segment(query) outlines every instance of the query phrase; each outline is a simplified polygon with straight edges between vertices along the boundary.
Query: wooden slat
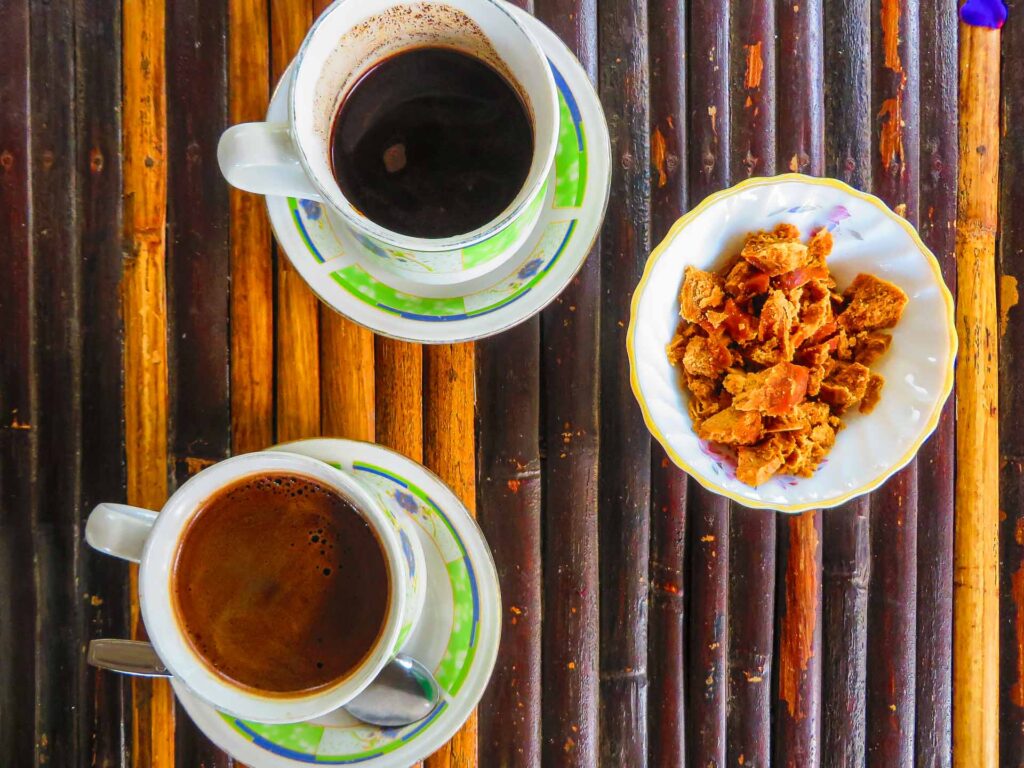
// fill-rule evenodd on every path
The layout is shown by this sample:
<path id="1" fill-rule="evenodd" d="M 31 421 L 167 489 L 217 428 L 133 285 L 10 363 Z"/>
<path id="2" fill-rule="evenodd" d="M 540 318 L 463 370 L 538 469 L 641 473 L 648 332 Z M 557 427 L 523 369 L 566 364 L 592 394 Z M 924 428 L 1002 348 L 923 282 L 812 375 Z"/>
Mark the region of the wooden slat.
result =
<path id="1" fill-rule="evenodd" d="M 955 447 L 954 398 L 947 403 L 935 433 L 921 449 L 918 459 L 919 504 L 918 509 L 916 702 L 915 725 L 915 762 L 921 766 L 947 766 L 951 765 L 952 695 L 952 588 Z M 954 234 L 955 230 L 957 161 L 956 70 L 957 0 L 920 4 L 920 102 L 921 122 L 919 230 L 925 242 L 939 259 L 947 285 L 955 292 Z"/>
<path id="2" fill-rule="evenodd" d="M 544 467 L 543 565 L 544 583 L 542 649 L 543 706 L 542 711 L 542 764 L 583 768 L 596 764 L 598 751 L 599 623 L 597 498 L 599 435 L 598 396 L 598 347 L 601 258 L 596 247 L 570 286 L 541 316 L 542 445 L 547 446 Z M 596 0 L 540 0 L 536 12 L 575 52 L 593 80 L 597 74 L 597 35 Z M 566 444 L 562 433 L 571 431 L 571 440 Z"/>
<path id="3" fill-rule="evenodd" d="M 863 766 L 866 741 L 867 593 L 870 570 L 869 527 L 869 497 L 863 497 L 823 514 L 822 633 L 822 763 L 829 766 Z M 826 0 L 825 17 L 826 172 L 860 189 L 870 189 L 872 176 L 871 134 L 874 115 L 871 111 L 871 4 L 865 0 Z"/>
<path id="4" fill-rule="evenodd" d="M 995 765 L 997 757 L 998 731 L 998 586 L 998 423 L 995 246 L 998 217 L 1000 32 L 959 24 L 959 144 L 961 151 L 958 175 L 957 258 L 957 328 L 960 340 L 957 368 L 957 434 L 956 519 L 954 537 L 953 749 L 955 766 Z"/>
<path id="5" fill-rule="evenodd" d="M 84 621 L 84 604 L 79 595 L 77 552 L 79 543 L 81 409 L 81 266 L 78 245 L 73 7 L 66 4 L 33 3 L 30 8 L 31 216 L 30 222 L 33 280 L 28 310 L 32 313 L 35 391 L 38 413 L 33 422 L 39 461 L 34 473 L 34 493 L 21 510 L 32 530 L 32 569 L 20 575 L 34 579 L 36 591 L 35 632 L 35 738 L 37 763 L 77 764 L 86 760 L 76 718 L 66 716 L 68 707 L 78 709 L 79 680 L 84 674 L 78 635 Z M 29 628 L 28 617 L 21 617 L 20 627 Z"/>
<path id="6" fill-rule="evenodd" d="M 685 759 L 686 738 L 685 589 L 688 581 L 685 577 L 687 475 L 670 461 L 662 448 L 652 440 L 651 487 L 651 601 L 649 623 L 649 663 L 648 754 L 650 764 L 657 766 L 681 766 Z M 651 195 L 652 243 L 658 242 L 687 207 L 687 170 L 686 143 L 687 121 L 686 94 L 686 5 L 678 0 L 662 0 L 649 5 L 649 32 L 651 89 L 650 104 L 651 160 L 652 166 Z"/>
<path id="7" fill-rule="evenodd" d="M 325 305 L 320 305 L 321 428 L 324 435 L 373 441 L 375 429 L 374 337 L 372 333 L 338 314 Z"/>
<path id="8" fill-rule="evenodd" d="M 159 510 L 167 497 L 168 463 L 167 420 L 168 409 L 165 258 L 166 188 L 166 114 L 164 32 L 164 3 L 160 0 L 140 0 L 122 4 L 123 87 L 124 215 L 128 254 L 125 260 L 122 287 L 122 314 L 125 326 L 124 373 L 125 401 L 125 443 L 128 503 Z M 174 702 L 167 681 L 133 680 L 132 759 L 136 768 L 170 768 L 174 762 Z M 132 603 L 133 634 L 143 632 L 135 598 Z M 136 593 L 137 569 L 132 568 L 132 594 Z"/>
<path id="9" fill-rule="evenodd" d="M 867 721 L 866 748 L 868 764 L 880 766 L 907 764 L 913 760 L 915 703 L 916 641 L 917 511 L 917 465 L 914 461 L 891 479 L 871 497 L 871 578 L 868 601 L 867 682 Z M 873 69 L 872 100 L 876 129 L 873 154 L 873 190 L 894 210 L 916 225 L 919 211 L 919 150 L 920 144 L 918 44 L 918 5 L 916 0 L 886 0 L 873 8 Z"/>
<path id="10" fill-rule="evenodd" d="M 122 252 L 120 110 L 121 102 L 121 5 L 97 0 L 79 0 L 75 5 L 76 87 L 80 96 L 75 112 L 78 228 L 82 277 L 81 308 L 81 386 L 82 438 L 80 515 L 86 515 L 97 502 L 125 499 L 123 396 L 123 325 L 116 297 L 121 278 Z M 130 718 L 129 682 L 123 677 L 84 667 L 80 668 L 80 752 L 101 766 L 127 765 L 129 758 L 124 725 Z M 78 628 L 79 638 L 129 636 L 128 573 L 124 563 L 79 544 L 81 601 L 85 612 L 84 621 Z M 0 753 L 7 753 L 0 740 Z"/>
<path id="11" fill-rule="evenodd" d="M 498 336 L 476 344 L 478 406 L 477 429 L 478 515 L 483 532 L 491 544 L 501 588 L 503 627 L 496 668 L 480 706 L 479 740 L 481 752 L 500 766 L 531 766 L 539 764 L 541 747 L 541 475 L 538 439 L 539 425 L 539 319 L 532 319 Z M 551 449 L 559 450 L 575 438 L 575 431 L 568 427 Z"/>
<path id="12" fill-rule="evenodd" d="M 450 345 L 442 345 L 426 348 L 424 365 L 424 463 L 446 483 L 474 515 L 476 507 L 475 452 L 475 351 L 473 343 Z M 426 761 L 427 768 L 473 768 L 478 764 L 477 745 L 477 716 L 474 712 L 454 738 Z"/>
<path id="13" fill-rule="evenodd" d="M 231 376 L 230 381 L 232 436 L 232 451 L 238 453 L 259 450 L 273 443 L 274 406 L 273 265 L 270 228 L 263 197 L 230 188 L 231 298 Z M 263 120 L 267 111 L 270 70 L 270 44 L 267 0 L 228 0 L 228 93 L 230 123 Z"/>
<path id="14" fill-rule="evenodd" d="M 600 762 L 612 765 L 641 765 L 647 754 L 647 601 L 648 595 L 650 438 L 630 389 L 627 357 L 611 351 L 624 349 L 631 293 L 620 288 L 637 284 L 649 251 L 650 166 L 648 96 L 647 3 L 630 0 L 609 0 L 598 5 L 600 78 L 599 92 L 609 123 L 611 142 L 611 196 L 602 232 L 602 285 L 617 287 L 603 292 L 600 314 L 600 362 L 601 423 L 599 488 L 600 638 Z"/>
<path id="15" fill-rule="evenodd" d="M 820 760 L 821 668 L 821 514 L 813 511 L 799 516 L 780 516 L 778 520 L 778 619 L 775 679 L 778 685 L 775 696 L 773 762 L 779 765 L 815 766 Z M 777 133 L 779 169 L 819 175 L 824 172 L 824 129 L 823 12 L 821 0 L 798 3 L 781 3 L 776 7 L 779 52 Z"/>
<path id="16" fill-rule="evenodd" d="M 229 334 L 230 247 L 229 236 L 229 195 L 216 161 L 217 141 L 227 125 L 227 1 L 217 2 L 175 2 L 168 5 L 166 23 L 167 107 L 168 244 L 167 249 L 168 316 L 169 434 L 172 470 L 172 490 L 200 470 L 228 456 L 230 451 Z M 227 766 L 233 762 L 196 727 L 182 707 L 177 705 L 174 755 L 178 766 Z"/>
<path id="17" fill-rule="evenodd" d="M 999 303 L 1000 433 L 1001 536 L 1000 604 L 1001 620 L 999 726 L 1001 764 L 1012 765 L 1024 756 L 1024 438 L 1019 427 L 1024 411 L 1024 390 L 1016 373 L 1020 369 L 1024 347 L 1024 324 L 1021 320 L 1019 301 L 1019 284 L 1024 278 L 1024 215 L 1019 202 L 1024 196 L 1024 131 L 1010 129 L 1024 119 L 1024 70 L 1021 46 L 1024 42 L 1024 30 L 1018 22 L 1005 27 L 1003 35 L 1001 166 L 1000 171 Z M 1010 3 L 1015 20 L 1020 18 L 1024 5 L 1019 1 Z"/>
<path id="18" fill-rule="evenodd" d="M 729 621 L 728 665 L 729 694 L 727 720 L 727 764 L 768 765 L 771 757 L 771 695 L 776 557 L 776 523 L 770 512 L 746 509 L 733 503 L 730 510 L 728 611 Z M 776 165 L 775 104 L 776 71 L 775 3 L 770 0 L 758 0 L 741 7 L 733 6 L 730 35 L 730 169 L 733 182 L 752 176 L 774 174 Z"/>
<path id="19" fill-rule="evenodd" d="M 6 108 L 0 111 L 0 260 L 6 278 L 0 281 L 0 375 L 0 651 L 5 661 L 0 667 L 0 751 L 11 764 L 30 765 L 36 762 L 34 695 L 34 633 L 16 630 L 27 625 L 36 610 L 34 580 L 25 576 L 32 573 L 32 539 L 28 516 L 38 456 L 36 431 L 37 413 L 33 376 L 31 289 L 33 262 L 30 245 L 29 48 L 29 10 L 27 1 L 8 3 L 0 33 L 0 95 Z"/>
<path id="20" fill-rule="evenodd" d="M 706 491 L 691 479 L 688 490 L 689 566 L 687 685 L 687 752 L 693 765 L 724 764 L 726 756 L 728 677 L 728 628 L 729 500 Z M 697 204 L 710 193 L 728 186 L 730 178 L 729 2 L 725 0 L 700 0 L 690 4 L 688 85 L 689 203 Z"/>
<path id="21" fill-rule="evenodd" d="M 867 599 L 870 570 L 869 539 L 869 502 L 864 498 L 823 513 L 822 655 L 823 659 L 821 746 L 822 763 L 827 766 L 864 766 L 866 739 Z"/>
<path id="22" fill-rule="evenodd" d="M 860 189 L 869 189 L 872 177 L 871 146 L 872 125 L 871 100 L 871 0 L 825 0 L 825 37 L 824 46 L 825 68 L 826 141 L 827 173 Z"/>
<path id="23" fill-rule="evenodd" d="M 317 299 L 278 247 L 276 275 L 276 439 L 281 442 L 318 436 L 321 431 L 320 338 Z M 271 68 L 273 82 L 277 83 L 297 51 L 312 22 L 311 0 L 270 0 Z"/>
<path id="24" fill-rule="evenodd" d="M 375 358 L 376 382 L 376 440 L 416 461 L 423 461 L 423 348 L 417 344 L 376 337 Z"/>

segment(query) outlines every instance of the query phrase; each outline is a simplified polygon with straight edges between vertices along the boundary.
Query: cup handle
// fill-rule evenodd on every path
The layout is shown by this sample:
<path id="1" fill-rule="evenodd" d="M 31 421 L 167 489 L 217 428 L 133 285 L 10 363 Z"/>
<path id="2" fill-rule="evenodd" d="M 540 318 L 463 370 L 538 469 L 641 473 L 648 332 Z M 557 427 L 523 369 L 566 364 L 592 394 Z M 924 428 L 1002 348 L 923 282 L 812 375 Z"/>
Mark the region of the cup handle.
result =
<path id="1" fill-rule="evenodd" d="M 287 123 L 254 122 L 235 125 L 227 129 L 220 138 L 217 151 L 218 162 L 222 173 L 230 185 L 242 190 L 265 195 L 288 196 L 311 200 L 322 201 L 322 197 L 313 185 L 302 166 Z"/>
<path id="2" fill-rule="evenodd" d="M 124 504 L 108 503 L 101 503 L 92 510 L 86 524 L 85 537 L 88 544 L 99 551 L 136 563 L 140 562 L 145 543 L 157 517 L 156 512 Z"/>

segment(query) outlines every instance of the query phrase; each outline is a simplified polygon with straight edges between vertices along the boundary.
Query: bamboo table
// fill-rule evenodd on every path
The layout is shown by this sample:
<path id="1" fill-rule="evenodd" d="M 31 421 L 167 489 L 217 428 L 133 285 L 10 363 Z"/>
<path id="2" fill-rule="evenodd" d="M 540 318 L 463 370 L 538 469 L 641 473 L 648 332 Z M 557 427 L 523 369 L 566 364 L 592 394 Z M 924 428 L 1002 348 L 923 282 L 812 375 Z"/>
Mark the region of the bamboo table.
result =
<path id="1" fill-rule="evenodd" d="M 6 766 L 223 766 L 232 763 L 195 729 L 162 683 L 129 683 L 83 665 L 86 639 L 138 632 L 138 611 L 124 566 L 92 553 L 81 543 L 84 514 L 100 499 L 157 507 L 187 476 L 228 455 L 302 437 L 333 435 L 380 441 L 434 468 L 476 512 L 493 548 L 503 588 L 504 632 L 497 667 L 478 714 L 427 766 L 862 765 L 974 766 L 1024 763 L 1024 385 L 1024 315 L 1016 308 L 1024 248 L 1024 0 L 1010 1 L 1010 24 L 1000 33 L 957 25 L 956 0 L 535 0 L 529 7 L 575 50 L 598 85 L 613 139 L 613 192 L 600 243 L 570 289 L 539 317 L 477 345 L 423 347 L 376 337 L 320 306 L 273 244 L 261 199 L 228 191 L 214 162 L 217 139 L 227 124 L 263 117 L 269 92 L 323 4 L 312 0 L 3 0 L 0 30 L 0 697 L 0 763 Z M 874 192 L 919 227 L 953 285 L 959 260 L 960 396 L 913 464 L 872 495 L 833 511 L 786 517 L 743 509 L 700 490 L 653 448 L 629 389 L 624 342 L 629 300 L 647 254 L 676 217 L 707 194 L 749 176 L 790 170 L 832 175 Z"/>

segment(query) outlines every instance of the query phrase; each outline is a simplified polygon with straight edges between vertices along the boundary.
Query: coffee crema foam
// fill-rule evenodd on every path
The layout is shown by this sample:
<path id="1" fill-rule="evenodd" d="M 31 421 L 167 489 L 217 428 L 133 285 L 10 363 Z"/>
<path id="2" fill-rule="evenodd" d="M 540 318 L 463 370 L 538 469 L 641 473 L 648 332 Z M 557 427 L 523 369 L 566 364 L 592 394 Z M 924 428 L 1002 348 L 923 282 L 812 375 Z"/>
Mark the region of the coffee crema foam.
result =
<path id="1" fill-rule="evenodd" d="M 390 599 L 389 575 L 385 555 L 375 533 L 351 503 L 318 480 L 293 473 L 277 472 L 242 479 L 208 498 L 189 523 L 180 540 L 171 578 L 174 607 L 193 650 L 216 674 L 240 686 L 272 695 L 305 694 L 337 684 L 357 668 L 375 647 L 383 630 Z"/>

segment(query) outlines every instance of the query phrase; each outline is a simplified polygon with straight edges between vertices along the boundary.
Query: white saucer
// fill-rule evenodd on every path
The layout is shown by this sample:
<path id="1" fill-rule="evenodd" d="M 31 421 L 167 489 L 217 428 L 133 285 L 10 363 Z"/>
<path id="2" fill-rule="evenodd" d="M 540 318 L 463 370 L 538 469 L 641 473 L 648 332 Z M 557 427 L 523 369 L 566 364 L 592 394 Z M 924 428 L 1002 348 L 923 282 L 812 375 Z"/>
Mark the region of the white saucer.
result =
<path id="1" fill-rule="evenodd" d="M 340 313 L 379 334 L 423 343 L 448 343 L 478 339 L 499 333 L 534 315 L 556 298 L 582 266 L 600 230 L 610 189 L 610 144 L 604 113 L 586 72 L 562 41 L 542 23 L 515 6 L 505 5 L 538 40 L 548 57 L 559 92 L 561 123 L 553 183 L 534 233 L 511 260 L 474 292 L 452 298 L 429 298 L 402 291 L 382 281 L 388 277 L 372 267 L 362 254 L 369 242 L 360 239 L 316 201 L 267 196 L 270 221 L 282 250 L 320 299 Z M 286 120 L 287 71 L 271 101 L 266 120 L 280 122 Z"/>
<path id="2" fill-rule="evenodd" d="M 373 768 L 403 768 L 435 752 L 457 732 L 480 700 L 494 666 L 500 637 L 501 605 L 496 570 L 484 536 L 464 506 L 442 481 L 422 466 L 390 450 L 374 444 L 338 439 L 312 439 L 280 445 L 273 448 L 308 455 L 338 467 L 365 484 L 396 516 L 412 518 L 427 560 L 427 598 L 422 617 L 403 651 L 431 668 L 444 693 L 441 705 L 427 720 L 402 728 L 382 728 L 361 723 L 340 710 L 313 721 L 283 725 L 266 725 L 240 720 L 215 710 L 174 680 L 175 693 L 196 725 L 219 747 L 252 768 L 292 768 L 306 764 L 346 765 L 354 763 Z"/>

